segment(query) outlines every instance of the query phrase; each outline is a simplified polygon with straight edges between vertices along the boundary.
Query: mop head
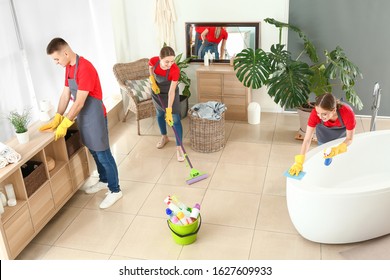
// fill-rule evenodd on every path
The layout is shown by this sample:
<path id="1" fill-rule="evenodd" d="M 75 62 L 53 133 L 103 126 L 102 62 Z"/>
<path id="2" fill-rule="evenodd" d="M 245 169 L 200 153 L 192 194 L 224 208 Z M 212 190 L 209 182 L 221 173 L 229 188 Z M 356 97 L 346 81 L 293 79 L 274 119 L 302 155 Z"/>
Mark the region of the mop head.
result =
<path id="1" fill-rule="evenodd" d="M 207 178 L 208 178 L 208 174 L 203 174 L 199 172 L 199 171 L 195 169 L 191 169 L 190 176 L 186 181 L 186 183 L 189 185 L 198 182 Z"/>

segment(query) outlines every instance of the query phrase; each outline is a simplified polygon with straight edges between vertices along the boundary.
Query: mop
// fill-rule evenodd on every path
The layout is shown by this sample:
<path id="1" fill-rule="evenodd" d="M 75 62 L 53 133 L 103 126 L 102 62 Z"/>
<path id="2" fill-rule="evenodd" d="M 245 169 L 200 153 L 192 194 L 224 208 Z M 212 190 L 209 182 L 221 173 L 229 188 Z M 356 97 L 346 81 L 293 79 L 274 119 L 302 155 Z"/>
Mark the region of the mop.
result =
<path id="1" fill-rule="evenodd" d="M 370 127 L 370 131 L 375 131 L 376 129 L 376 125 L 375 127 L 376 121 L 376 117 L 379 109 L 381 93 L 381 89 L 379 83 L 375 83 L 374 88 L 373 97 L 374 95 L 374 101 L 372 107 L 372 115 Z"/>
<path id="2" fill-rule="evenodd" d="M 187 163 L 191 169 L 189 178 L 185 182 L 189 185 L 198 182 L 204 179 L 208 178 L 208 174 L 202 173 L 198 170 L 194 168 L 186 152 L 182 142 L 177 133 L 176 129 L 172 126 L 171 126 L 173 131 L 175 135 L 175 137 L 179 144 L 184 154 L 185 159 Z M 159 94 L 157 94 L 160 104 L 162 108 L 166 108 Z"/>

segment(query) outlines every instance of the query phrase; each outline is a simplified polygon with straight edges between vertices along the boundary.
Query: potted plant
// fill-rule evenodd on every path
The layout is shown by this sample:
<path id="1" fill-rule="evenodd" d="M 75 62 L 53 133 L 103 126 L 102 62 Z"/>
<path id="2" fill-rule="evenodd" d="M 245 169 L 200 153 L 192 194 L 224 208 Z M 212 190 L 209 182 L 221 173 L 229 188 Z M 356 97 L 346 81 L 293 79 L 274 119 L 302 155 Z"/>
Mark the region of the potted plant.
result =
<path id="1" fill-rule="evenodd" d="M 30 109 L 24 109 L 22 113 L 21 114 L 16 111 L 11 111 L 8 115 L 7 117 L 10 122 L 13 126 L 15 130 L 16 135 L 19 142 L 21 144 L 27 143 L 29 141 L 28 130 L 28 125 L 31 120 L 31 113 Z"/>
<path id="2" fill-rule="evenodd" d="M 178 67 L 179 67 L 180 71 L 180 75 L 178 83 L 184 85 L 184 87 L 180 94 L 181 110 L 181 117 L 182 119 L 186 117 L 187 116 L 188 106 L 188 99 L 190 98 L 191 94 L 190 90 L 191 80 L 183 69 L 188 68 L 190 60 L 194 58 L 195 57 L 189 57 L 183 60 L 181 60 L 183 54 L 181 53 L 175 57 L 175 62 Z"/>
<path id="3" fill-rule="evenodd" d="M 299 108 L 307 108 L 311 111 L 313 107 L 309 100 L 310 94 L 320 95 L 326 92 L 332 92 L 337 86 L 345 93 L 345 100 L 361 111 L 363 105 L 354 88 L 356 78 L 362 75 L 357 66 L 349 60 L 342 49 L 338 46 L 333 50 L 329 52 L 326 50 L 323 52 L 325 59 L 320 61 L 316 48 L 303 32 L 297 27 L 289 24 L 277 21 L 271 18 L 263 20 L 279 29 L 279 42 L 271 46 L 270 52 L 266 52 L 260 48 L 255 50 L 248 48 L 237 54 L 234 63 L 237 78 L 247 87 L 257 89 L 265 85 L 268 89 L 268 93 L 277 104 L 287 109 Z M 303 48 L 301 53 L 294 59 L 292 55 L 281 42 L 282 32 L 286 28 L 297 33 L 303 41 Z M 307 122 L 301 125 L 301 130 L 305 131 Z"/>

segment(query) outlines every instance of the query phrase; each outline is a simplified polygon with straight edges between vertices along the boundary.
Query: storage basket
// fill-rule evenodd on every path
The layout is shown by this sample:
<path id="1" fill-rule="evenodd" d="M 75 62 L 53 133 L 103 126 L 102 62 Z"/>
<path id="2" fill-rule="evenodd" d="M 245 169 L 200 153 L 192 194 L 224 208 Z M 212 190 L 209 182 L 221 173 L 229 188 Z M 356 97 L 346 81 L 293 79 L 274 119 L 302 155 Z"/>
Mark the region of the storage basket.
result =
<path id="1" fill-rule="evenodd" d="M 39 187 L 45 183 L 48 178 L 45 170 L 45 166 L 42 162 L 36 161 L 27 161 L 26 163 L 21 166 L 21 169 L 23 177 L 25 187 L 28 197 L 30 197 Z"/>
<path id="2" fill-rule="evenodd" d="M 192 149 L 198 152 L 206 153 L 211 152 L 215 152 L 221 150 L 225 145 L 225 111 L 221 115 L 221 119 L 217 120 L 210 120 L 198 117 L 197 115 L 194 115 L 194 111 L 191 108 L 188 112 L 189 119 L 190 139 Z"/>
<path id="3" fill-rule="evenodd" d="M 80 149 L 83 145 L 81 139 L 80 132 L 77 130 L 68 130 L 66 135 L 65 136 L 65 141 L 68 154 L 69 159 L 78 149 Z"/>

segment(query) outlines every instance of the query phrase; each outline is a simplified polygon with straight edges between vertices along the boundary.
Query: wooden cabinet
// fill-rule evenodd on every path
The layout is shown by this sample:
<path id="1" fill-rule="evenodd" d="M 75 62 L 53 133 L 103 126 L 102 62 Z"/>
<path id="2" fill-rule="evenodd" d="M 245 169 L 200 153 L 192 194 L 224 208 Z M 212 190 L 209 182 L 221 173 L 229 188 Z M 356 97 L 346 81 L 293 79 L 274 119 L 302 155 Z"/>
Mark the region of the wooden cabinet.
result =
<path id="1" fill-rule="evenodd" d="M 6 185 L 12 184 L 15 194 L 17 202 L 16 206 L 5 206 L 4 211 L 1 215 L 0 226 L 1 233 L 0 240 L 0 259 L 14 259 L 28 244 L 50 220 L 72 196 L 85 181 L 89 176 L 89 170 L 86 152 L 86 148 L 82 147 L 78 150 L 69 158 L 64 138 L 54 141 L 53 133 L 43 133 L 38 131 L 39 122 L 29 128 L 30 140 L 27 144 L 19 144 L 15 138 L 6 144 L 11 147 L 23 157 L 20 161 L 0 169 L 0 190 L 6 195 L 5 188 Z M 43 180 L 34 180 L 36 187 L 31 193 L 22 172 L 22 166 L 26 163 L 31 161 L 38 161 L 42 163 L 44 168 Z M 53 159 L 55 163 L 54 169 L 49 170 L 48 163 L 49 158 Z M 31 184 L 31 177 L 29 181 Z"/>
<path id="2" fill-rule="evenodd" d="M 236 120 L 247 121 L 247 107 L 251 100 L 251 93 L 250 89 L 243 86 L 236 76 L 232 66 L 223 64 L 219 65 L 215 64 L 210 66 L 200 66 L 197 70 L 197 80 L 198 102 L 216 101 L 224 103 L 227 108 L 225 115 L 225 119 L 230 120 Z"/>

